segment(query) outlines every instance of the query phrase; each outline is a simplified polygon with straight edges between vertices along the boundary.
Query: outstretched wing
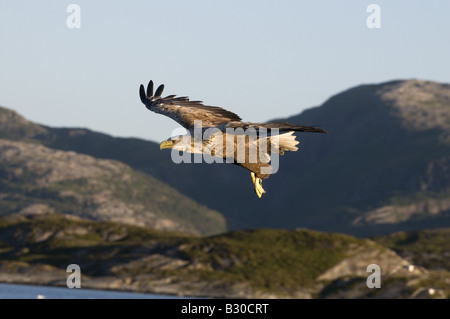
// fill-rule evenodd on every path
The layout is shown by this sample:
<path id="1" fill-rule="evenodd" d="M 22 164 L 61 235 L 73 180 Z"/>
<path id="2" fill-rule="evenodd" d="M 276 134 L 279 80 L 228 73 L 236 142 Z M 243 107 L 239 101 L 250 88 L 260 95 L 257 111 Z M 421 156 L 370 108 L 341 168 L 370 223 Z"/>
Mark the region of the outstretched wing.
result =
<path id="1" fill-rule="evenodd" d="M 227 129 L 235 129 L 242 128 L 243 130 L 254 129 L 257 133 L 262 129 L 267 129 L 268 134 L 272 133 L 274 132 L 269 132 L 273 129 L 278 129 L 278 133 L 283 133 L 292 131 L 299 132 L 327 133 L 327 131 L 316 127 L 310 126 L 301 126 L 292 124 L 288 122 L 279 122 L 261 123 L 241 122 L 236 122 L 230 121 L 232 122 L 221 124 L 220 128 L 223 132 Z"/>
<path id="2" fill-rule="evenodd" d="M 167 96 L 163 98 L 161 96 L 164 88 L 164 84 L 159 86 L 154 95 L 153 94 L 153 81 L 150 81 L 147 87 L 147 92 L 146 94 L 143 84 L 140 85 L 140 98 L 143 104 L 151 111 L 165 115 L 173 119 L 188 130 L 194 129 L 194 121 L 201 120 L 202 127 L 215 127 L 223 123 L 234 121 L 240 122 L 241 118 L 236 114 L 219 107 L 203 105 L 201 101 L 191 101 L 186 97 L 177 97 L 174 95 Z"/>

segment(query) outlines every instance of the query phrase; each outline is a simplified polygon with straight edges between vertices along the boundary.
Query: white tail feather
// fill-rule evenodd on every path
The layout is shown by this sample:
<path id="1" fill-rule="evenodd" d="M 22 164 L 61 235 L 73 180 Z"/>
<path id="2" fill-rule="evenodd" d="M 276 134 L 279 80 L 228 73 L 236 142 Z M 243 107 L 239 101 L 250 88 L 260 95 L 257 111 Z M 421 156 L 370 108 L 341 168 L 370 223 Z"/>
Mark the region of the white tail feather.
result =
<path id="1" fill-rule="evenodd" d="M 298 147 L 295 146 L 300 142 L 296 140 L 296 136 L 292 134 L 295 132 L 291 131 L 286 133 L 278 135 L 277 138 L 272 137 L 271 141 L 273 149 L 280 149 L 283 151 L 297 151 Z"/>

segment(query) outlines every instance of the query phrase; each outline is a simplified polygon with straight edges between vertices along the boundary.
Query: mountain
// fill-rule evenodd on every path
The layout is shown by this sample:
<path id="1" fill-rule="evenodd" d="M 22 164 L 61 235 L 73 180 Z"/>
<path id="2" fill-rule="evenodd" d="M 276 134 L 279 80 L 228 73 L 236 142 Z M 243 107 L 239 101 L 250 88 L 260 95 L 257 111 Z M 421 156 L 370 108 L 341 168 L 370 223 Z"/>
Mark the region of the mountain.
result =
<path id="1" fill-rule="evenodd" d="M 300 150 L 281 157 L 279 171 L 263 183 L 267 193 L 260 200 L 253 195 L 248 173 L 230 165 L 197 165 L 187 164 L 172 168 L 179 174 L 181 169 L 189 177 L 190 185 L 178 187 L 182 192 L 223 213 L 227 220 L 229 229 L 264 227 L 288 228 L 303 227 L 326 231 L 342 232 L 360 236 L 381 234 L 399 230 L 416 230 L 450 225 L 450 85 L 420 80 L 400 80 L 378 84 L 360 85 L 333 96 L 320 106 L 309 109 L 298 115 L 277 120 L 302 125 L 316 125 L 328 131 L 328 135 L 305 133 L 299 134 Z M 160 172 L 158 177 L 172 185 L 171 177 Z"/>
<path id="2" fill-rule="evenodd" d="M 404 258 L 409 260 L 412 264 L 434 270 L 450 270 L 450 245 L 447 244 L 450 242 L 450 228 L 439 228 L 431 230 L 427 229 L 414 232 L 395 232 L 387 235 L 375 237 L 371 239 L 387 247 L 388 247 Z"/>
<path id="3" fill-rule="evenodd" d="M 0 215 L 18 214 L 22 215 L 56 213 L 69 214 L 97 220 L 110 220 L 128 224 L 149 226 L 161 230 L 179 231 L 204 235 L 218 233 L 226 231 L 225 219 L 218 213 L 203 206 L 188 198 L 169 186 L 149 175 L 136 171 L 127 165 L 114 160 L 98 159 L 91 156 L 68 151 L 54 150 L 33 141 L 29 138 L 48 133 L 47 129 L 27 121 L 14 112 L 0 108 L 0 199 Z M 16 140 L 19 135 L 22 140 Z"/>
<path id="4" fill-rule="evenodd" d="M 286 119 L 295 123 L 320 123 L 331 132 L 325 140 L 314 136 L 303 136 L 303 154 L 298 160 L 292 157 L 287 158 L 285 168 L 299 166 L 298 173 L 286 177 L 288 185 L 294 185 L 296 180 L 301 182 L 291 194 L 296 193 L 311 210 L 302 216 L 310 227 L 321 229 L 338 229 L 355 234 L 371 234 L 401 230 L 413 230 L 450 225 L 450 85 L 418 80 L 411 80 L 359 86 L 332 97 L 321 106 L 306 111 L 297 116 Z"/>
<path id="5" fill-rule="evenodd" d="M 450 132 L 450 85 L 418 80 L 410 80 L 358 86 L 333 96 L 322 105 L 283 120 L 305 125 L 318 125 L 329 131 L 328 135 L 300 134 L 300 150 L 280 158 L 280 170 L 263 184 L 267 192 L 260 200 L 254 195 L 248 172 L 232 165 L 173 164 L 169 152 L 160 151 L 157 143 L 136 139 L 118 138 L 80 128 L 53 128 L 30 122 L 12 110 L 0 108 L 0 282 L 28 283 L 65 286 L 67 277 L 66 266 L 73 263 L 81 266 L 83 288 L 113 289 L 194 296 L 244 298 L 448 298 L 450 280 L 447 243 L 450 238 Z M 381 267 L 381 289 L 368 289 L 366 282 L 370 263 Z"/>
<path id="6" fill-rule="evenodd" d="M 112 222 L 101 222 L 60 214 L 41 215 L 10 215 L 0 219 L 0 282 L 29 283 L 44 285 L 66 286 L 67 273 L 66 269 L 69 264 L 80 265 L 82 288 L 109 289 L 203 297 L 236 298 L 448 298 L 450 294 L 448 282 L 450 275 L 443 258 L 434 261 L 429 269 L 401 256 L 404 251 L 414 251 L 413 259 L 422 260 L 421 255 L 426 256 L 428 251 L 437 251 L 442 241 L 448 242 L 450 233 L 447 228 L 427 234 L 425 241 L 419 234 L 409 233 L 402 236 L 420 238 L 398 248 L 398 240 L 402 235 L 374 240 L 357 238 L 342 234 L 321 232 L 303 229 L 291 230 L 262 229 L 232 232 L 213 236 L 201 237 L 177 233 L 159 232 L 152 229 Z M 366 270 L 371 263 L 380 266 L 380 278 L 381 288 L 368 288 L 366 282 L 371 273 Z M 381 244 L 383 242 L 397 247 L 395 252 Z"/>
<path id="7" fill-rule="evenodd" d="M 185 195 L 225 216 L 229 230 L 264 227 L 287 228 L 305 227 L 318 230 L 341 232 L 361 236 L 381 234 L 399 230 L 416 230 L 450 225 L 450 85 L 423 80 L 400 80 L 377 84 L 360 85 L 333 96 L 320 106 L 312 108 L 292 117 L 279 119 L 301 125 L 317 125 L 328 131 L 328 135 L 307 133 L 299 134 L 300 150 L 280 157 L 280 170 L 263 183 L 267 193 L 260 200 L 255 196 L 248 172 L 233 165 L 213 164 L 173 164 L 169 151 L 160 151 L 157 143 L 136 139 L 117 138 L 83 129 L 67 128 L 52 128 L 23 122 L 17 118 L 0 125 L 0 131 L 10 139 L 30 140 L 50 148 L 87 154 L 100 158 L 119 160 L 135 169 L 161 180 Z"/>

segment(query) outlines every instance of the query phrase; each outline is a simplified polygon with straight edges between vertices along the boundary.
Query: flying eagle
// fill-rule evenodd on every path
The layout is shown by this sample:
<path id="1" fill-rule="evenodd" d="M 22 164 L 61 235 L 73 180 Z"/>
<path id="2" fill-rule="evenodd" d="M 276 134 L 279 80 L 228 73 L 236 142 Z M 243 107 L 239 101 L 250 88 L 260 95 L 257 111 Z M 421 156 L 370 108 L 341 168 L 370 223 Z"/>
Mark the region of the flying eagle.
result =
<path id="1" fill-rule="evenodd" d="M 249 170 L 256 194 L 260 198 L 265 191 L 262 187 L 262 180 L 270 176 L 272 168 L 269 163 L 272 155 L 283 155 L 285 151 L 298 151 L 295 132 L 307 132 L 328 133 L 322 129 L 310 126 L 298 126 L 287 122 L 271 123 L 257 123 L 245 122 L 236 114 L 220 107 L 203 105 L 202 101 L 190 101 L 188 97 L 177 97 L 173 95 L 161 97 L 165 85 L 160 85 L 153 95 L 153 81 L 149 81 L 146 93 L 144 87 L 141 83 L 139 92 L 142 103 L 151 111 L 165 115 L 173 119 L 189 131 L 187 135 L 171 137 L 160 144 L 160 149 L 168 148 L 190 153 L 194 153 L 225 159 L 229 162 Z M 210 132 L 199 141 L 194 136 L 199 124 L 202 133 Z"/>

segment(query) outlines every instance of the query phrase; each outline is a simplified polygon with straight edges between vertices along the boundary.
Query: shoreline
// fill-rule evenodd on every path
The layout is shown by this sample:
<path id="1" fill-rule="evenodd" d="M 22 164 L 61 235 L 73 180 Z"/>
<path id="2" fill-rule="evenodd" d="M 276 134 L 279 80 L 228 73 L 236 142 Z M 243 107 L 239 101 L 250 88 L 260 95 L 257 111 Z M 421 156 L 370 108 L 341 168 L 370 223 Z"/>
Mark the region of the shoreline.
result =
<path id="1" fill-rule="evenodd" d="M 158 294 L 146 293 L 131 291 L 127 291 L 106 289 L 88 288 L 84 287 L 76 288 L 68 288 L 67 286 L 45 285 L 31 283 L 15 282 L 0 282 L 0 289 L 2 285 L 15 286 L 20 286 L 37 288 L 52 289 L 67 289 L 70 291 L 82 291 L 87 294 L 88 290 L 97 293 L 106 293 L 129 294 L 130 298 L 125 299 L 146 299 L 144 298 L 133 298 L 133 294 L 139 297 L 144 296 L 148 296 L 148 299 L 184 299 L 182 298 L 190 299 L 190 297 L 186 297 L 173 295 L 168 295 Z M 47 295 L 37 294 L 36 299 L 46 299 Z M 92 297 L 88 298 L 55 298 L 58 299 L 92 299 Z M 0 298 L 1 299 L 33 299 L 35 298 Z M 193 300 L 196 297 L 192 297 Z M 103 299 L 109 299 L 108 297 Z M 124 299 L 123 297 L 118 299 Z M 54 297 L 50 299 L 55 299 Z"/>
<path id="2" fill-rule="evenodd" d="M 225 285 L 221 282 L 180 282 L 178 278 L 150 278 L 150 276 L 141 275 L 135 278 L 127 277 L 122 278 L 112 276 L 90 277 L 86 275 L 81 275 L 81 289 L 83 289 L 145 294 L 162 295 L 169 297 L 190 298 L 212 298 L 235 299 L 270 299 L 285 298 L 289 299 L 293 297 L 281 296 L 267 292 L 256 291 L 251 289 L 245 284 Z M 20 272 L 5 272 L 5 261 L 1 261 L 0 265 L 3 264 L 0 268 L 0 284 L 17 284 L 63 288 L 67 287 L 67 277 L 69 273 L 55 267 L 47 265 L 22 265 Z M 311 299 L 311 295 L 301 292 L 296 298 Z"/>

